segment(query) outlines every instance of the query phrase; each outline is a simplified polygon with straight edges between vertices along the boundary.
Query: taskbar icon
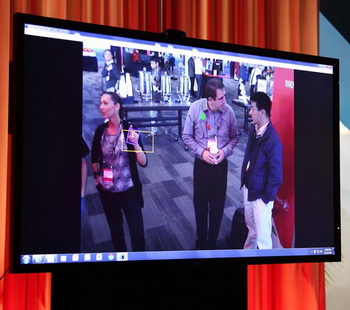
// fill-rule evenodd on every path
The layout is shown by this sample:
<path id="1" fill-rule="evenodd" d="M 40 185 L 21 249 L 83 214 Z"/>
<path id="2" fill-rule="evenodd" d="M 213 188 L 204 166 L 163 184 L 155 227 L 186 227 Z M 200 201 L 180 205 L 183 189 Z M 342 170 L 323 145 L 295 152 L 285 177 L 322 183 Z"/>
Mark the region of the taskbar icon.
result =
<path id="1" fill-rule="evenodd" d="M 126 252 L 119 252 L 121 253 L 117 253 L 117 261 L 128 261 L 128 253 Z"/>

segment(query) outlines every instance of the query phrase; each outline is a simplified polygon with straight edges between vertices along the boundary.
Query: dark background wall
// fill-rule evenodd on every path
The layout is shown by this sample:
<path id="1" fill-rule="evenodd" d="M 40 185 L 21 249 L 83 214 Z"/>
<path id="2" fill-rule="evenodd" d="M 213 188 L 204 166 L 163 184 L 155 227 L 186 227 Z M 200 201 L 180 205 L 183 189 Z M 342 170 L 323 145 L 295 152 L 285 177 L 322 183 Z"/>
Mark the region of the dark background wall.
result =
<path id="1" fill-rule="evenodd" d="M 350 106 L 349 102 L 350 94 L 350 78 L 349 74 L 350 68 L 350 23 L 349 18 L 350 6 L 350 2 L 343 0 L 339 1 L 325 0 L 320 0 L 319 49 L 319 55 L 328 57 L 337 58 L 340 60 L 340 118 L 344 125 L 350 128 Z"/>

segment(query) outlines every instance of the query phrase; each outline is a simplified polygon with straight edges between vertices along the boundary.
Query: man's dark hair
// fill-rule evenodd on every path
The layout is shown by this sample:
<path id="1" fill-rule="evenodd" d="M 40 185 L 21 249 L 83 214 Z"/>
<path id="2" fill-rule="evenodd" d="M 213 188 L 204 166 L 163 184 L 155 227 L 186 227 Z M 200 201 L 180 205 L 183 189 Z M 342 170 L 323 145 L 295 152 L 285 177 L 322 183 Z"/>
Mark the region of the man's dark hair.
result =
<path id="1" fill-rule="evenodd" d="M 112 51 L 113 50 L 107 49 L 105 49 L 103 53 L 103 57 L 104 56 L 106 52 L 110 52 L 112 56 L 112 59 L 114 59 L 114 55 Z"/>
<path id="2" fill-rule="evenodd" d="M 157 56 L 153 56 L 150 58 L 150 62 L 153 61 L 156 63 L 159 63 L 159 57 Z"/>
<path id="3" fill-rule="evenodd" d="M 118 94 L 114 92 L 105 92 L 101 95 L 106 94 L 110 96 L 115 106 L 118 102 L 120 106 L 119 112 L 119 116 L 122 120 L 124 117 L 124 112 L 122 100 Z"/>
<path id="4" fill-rule="evenodd" d="M 256 106 L 259 111 L 263 109 L 264 109 L 268 117 L 272 116 L 271 115 L 271 111 L 272 103 L 270 98 L 266 93 L 262 92 L 255 92 L 250 98 L 250 102 L 256 102 Z"/>
<path id="5" fill-rule="evenodd" d="M 217 78 L 211 78 L 207 83 L 205 87 L 205 94 L 206 98 L 211 98 L 215 100 L 216 100 L 216 90 L 219 89 L 224 89 L 224 85 L 221 79 Z"/>

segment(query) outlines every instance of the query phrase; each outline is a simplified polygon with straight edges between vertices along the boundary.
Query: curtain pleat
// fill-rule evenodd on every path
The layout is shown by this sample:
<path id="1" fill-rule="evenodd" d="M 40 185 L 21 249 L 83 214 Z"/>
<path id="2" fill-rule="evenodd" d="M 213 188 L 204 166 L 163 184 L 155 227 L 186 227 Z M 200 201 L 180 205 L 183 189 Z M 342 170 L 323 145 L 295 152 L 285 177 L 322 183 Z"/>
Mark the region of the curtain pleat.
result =
<path id="1" fill-rule="evenodd" d="M 10 3 L 8 2 L 0 1 L 0 83 L 0 276 L 4 274 L 8 267 L 8 258 L 4 255 L 8 250 L 9 238 L 8 233 L 8 224 L 9 215 L 7 203 L 7 195 L 8 190 L 6 188 L 8 173 L 7 175 L 8 165 L 8 136 L 7 132 L 8 122 L 8 91 L 9 85 L 8 72 L 10 52 L 9 46 L 10 42 Z M 8 289 L 5 283 L 6 278 L 3 278 L 0 282 L 0 309 L 4 309 L 4 295 L 6 290 Z"/>
<path id="2" fill-rule="evenodd" d="M 276 310 L 280 309 L 287 310 L 325 310 L 324 271 L 324 263 L 303 263 L 301 264 L 288 264 L 249 266 L 248 285 L 248 292 L 254 292 L 254 294 L 248 294 L 248 310 Z"/>
<path id="3" fill-rule="evenodd" d="M 318 0 L 286 0 L 282 1 L 276 0 L 0 0 L 0 159 L 0 275 L 5 272 L 8 262 L 8 225 L 9 213 L 7 199 L 8 136 L 7 132 L 8 116 L 8 62 L 10 58 L 10 38 L 12 13 L 20 12 L 85 22 L 157 32 L 172 28 L 185 31 L 188 37 L 204 39 L 318 55 Z M 255 310 L 293 310 L 314 309 L 321 310 L 325 309 L 324 282 L 324 264 L 285 264 L 279 265 L 248 266 L 248 310 Z M 51 275 L 46 273 L 14 275 L 7 273 L 0 283 L 0 309 L 13 310 L 31 309 L 35 310 L 50 309 Z"/>

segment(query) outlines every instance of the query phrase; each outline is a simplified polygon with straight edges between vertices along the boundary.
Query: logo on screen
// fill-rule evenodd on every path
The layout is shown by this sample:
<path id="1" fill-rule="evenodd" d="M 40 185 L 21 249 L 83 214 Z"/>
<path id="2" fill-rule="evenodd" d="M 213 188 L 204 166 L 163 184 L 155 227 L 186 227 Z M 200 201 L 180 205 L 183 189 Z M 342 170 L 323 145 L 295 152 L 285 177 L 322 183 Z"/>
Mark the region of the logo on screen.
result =
<path id="1" fill-rule="evenodd" d="M 31 260 L 29 255 L 24 255 L 22 258 L 22 263 L 25 264 L 29 264 Z"/>

